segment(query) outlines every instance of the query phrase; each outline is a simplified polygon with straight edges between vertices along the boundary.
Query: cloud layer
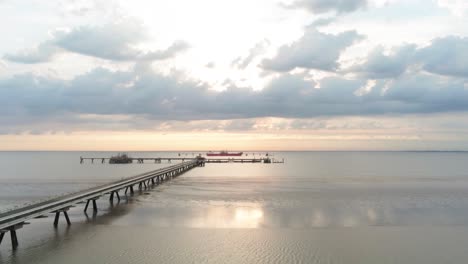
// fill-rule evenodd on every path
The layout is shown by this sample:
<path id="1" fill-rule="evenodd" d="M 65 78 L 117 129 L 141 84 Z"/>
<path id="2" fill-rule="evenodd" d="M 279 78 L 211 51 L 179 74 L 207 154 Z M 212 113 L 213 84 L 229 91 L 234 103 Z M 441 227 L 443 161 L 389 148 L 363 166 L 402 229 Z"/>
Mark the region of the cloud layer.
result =
<path id="1" fill-rule="evenodd" d="M 99 68 L 68 81 L 41 77 L 30 74 L 18 75 L 0 82 L 0 122 L 11 125 L 39 121 L 70 122 L 87 120 L 77 120 L 78 116 L 94 115 L 103 116 L 134 116 L 140 119 L 140 127 L 151 127 L 155 121 L 178 120 L 217 120 L 259 118 L 264 117 L 305 118 L 343 116 L 364 116 L 437 113 L 468 110 L 468 92 L 462 79 L 449 79 L 436 75 L 421 73 L 401 76 L 395 80 L 379 80 L 369 87 L 365 79 L 348 79 L 340 77 L 329 77 L 321 80 L 319 84 L 313 81 L 306 81 L 302 75 L 284 74 L 274 79 L 261 92 L 248 88 L 231 88 L 222 92 L 212 91 L 208 85 L 196 80 L 187 79 L 183 74 L 175 73 L 164 75 L 154 72 L 150 68 L 141 66 L 131 71 L 111 71 Z M 13 120 L 8 118 L 15 115 Z"/>
<path id="2" fill-rule="evenodd" d="M 361 73 L 366 77 L 375 79 L 386 78 L 394 78 L 399 76 L 409 69 L 414 68 L 420 69 L 430 73 L 449 76 L 468 78 L 468 38 L 464 37 L 450 36 L 434 39 L 427 47 L 419 48 L 415 45 L 406 44 L 393 50 L 389 54 L 385 54 L 385 50 L 381 47 L 374 49 L 367 57 L 363 63 L 352 66 L 349 71 Z"/>
<path id="3" fill-rule="evenodd" d="M 149 61 L 166 59 L 174 56 L 179 52 L 186 50 L 189 47 L 187 43 L 182 41 L 176 41 L 171 46 L 164 50 L 158 51 L 145 51 L 136 47 L 140 43 L 149 39 L 144 27 L 137 21 L 128 19 L 101 26 L 83 26 L 66 31 L 56 31 L 52 39 L 42 43 L 35 48 L 30 50 L 26 50 L 13 54 L 7 54 L 3 57 L 10 61 L 22 63 L 38 63 L 51 61 L 56 55 L 62 52 L 70 52 L 98 58 L 116 61 L 137 61 L 147 60 Z"/>
<path id="4" fill-rule="evenodd" d="M 339 67 L 338 60 L 342 52 L 351 45 L 363 39 L 363 36 L 359 35 L 356 31 L 347 31 L 335 35 L 333 34 L 322 33 L 313 27 L 308 27 L 302 37 L 294 43 L 280 47 L 275 57 L 271 59 L 265 59 L 262 63 L 262 68 L 269 70 L 284 72 L 290 71 L 296 68 L 315 69 L 329 71 L 335 71 Z"/>

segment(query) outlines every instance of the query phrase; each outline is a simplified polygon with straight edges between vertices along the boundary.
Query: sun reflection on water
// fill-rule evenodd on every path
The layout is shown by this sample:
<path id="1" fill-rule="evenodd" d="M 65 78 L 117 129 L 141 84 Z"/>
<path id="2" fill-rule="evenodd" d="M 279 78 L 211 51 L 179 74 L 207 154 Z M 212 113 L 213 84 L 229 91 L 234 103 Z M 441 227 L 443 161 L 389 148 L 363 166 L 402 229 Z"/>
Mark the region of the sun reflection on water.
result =
<path id="1" fill-rule="evenodd" d="M 259 208 L 237 208 L 236 207 L 234 220 L 236 224 L 242 227 L 247 228 L 257 228 L 261 223 L 263 219 L 263 211 Z"/>
<path id="2" fill-rule="evenodd" d="M 261 226 L 263 222 L 264 218 L 264 213 L 262 208 L 258 206 L 252 207 L 237 207 L 233 208 L 227 207 L 214 207 L 209 209 L 205 211 L 199 215 L 192 218 L 189 224 L 189 226 L 196 228 L 257 228 Z"/>

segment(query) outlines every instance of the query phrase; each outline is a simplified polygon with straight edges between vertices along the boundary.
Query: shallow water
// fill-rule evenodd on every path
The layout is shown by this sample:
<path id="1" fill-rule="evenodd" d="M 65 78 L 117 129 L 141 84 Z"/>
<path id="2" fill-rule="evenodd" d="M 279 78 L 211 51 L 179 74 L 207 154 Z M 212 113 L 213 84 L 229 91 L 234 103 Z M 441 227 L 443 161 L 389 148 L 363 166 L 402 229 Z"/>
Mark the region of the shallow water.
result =
<path id="1" fill-rule="evenodd" d="M 105 198 L 98 200 L 98 215 L 83 215 L 81 204 L 70 211 L 72 226 L 68 228 L 62 223 L 56 230 L 52 226 L 53 219 L 38 219 L 19 231 L 20 248 L 15 252 L 11 251 L 7 238 L 0 247 L 0 263 L 259 263 L 465 263 L 468 257 L 465 247 L 468 241 L 468 159 L 468 153 L 456 152 L 275 152 L 275 158 L 286 158 L 286 164 L 209 164 L 202 168 L 196 168 L 178 178 L 135 196 L 126 198 L 119 204 L 112 204 Z M 3 209 L 145 172 L 168 164 L 118 165 L 79 163 L 79 155 L 109 156 L 113 153 L 39 152 L 1 152 L 0 157 L 0 205 Z M 177 153 L 147 153 L 131 153 L 135 156 L 177 156 Z"/>

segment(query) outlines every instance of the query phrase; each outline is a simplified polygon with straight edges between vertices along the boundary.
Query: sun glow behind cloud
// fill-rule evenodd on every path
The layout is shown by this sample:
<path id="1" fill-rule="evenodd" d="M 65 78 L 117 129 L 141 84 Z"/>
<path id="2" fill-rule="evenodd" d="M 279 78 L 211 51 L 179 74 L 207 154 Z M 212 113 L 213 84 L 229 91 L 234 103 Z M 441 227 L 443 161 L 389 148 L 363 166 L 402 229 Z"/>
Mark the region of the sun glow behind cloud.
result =
<path id="1" fill-rule="evenodd" d="M 292 41 L 303 33 L 301 28 L 305 14 L 292 16 L 288 15 L 288 11 L 266 0 L 254 1 L 243 0 L 234 2 L 210 0 L 194 1 L 178 0 L 174 1 L 143 1 L 121 2 L 122 8 L 134 17 L 138 17 L 148 28 L 155 41 L 145 44 L 149 46 L 167 43 L 175 39 L 190 39 L 191 52 L 180 56 L 171 62 L 158 68 L 163 71 L 169 67 L 175 67 L 191 75 L 209 82 L 213 85 L 213 89 L 224 90 L 223 83 L 228 79 L 238 84 L 255 87 L 259 89 L 265 86 L 267 81 L 259 75 L 260 69 L 254 64 L 259 62 L 255 61 L 247 70 L 239 71 L 231 67 L 234 59 L 239 56 L 246 56 L 255 44 L 267 39 L 270 44 L 269 52 L 274 53 L 275 48 L 286 41 Z M 217 67 L 211 68 L 205 66 L 210 62 Z M 169 26 L 171 30 L 166 30 Z"/>

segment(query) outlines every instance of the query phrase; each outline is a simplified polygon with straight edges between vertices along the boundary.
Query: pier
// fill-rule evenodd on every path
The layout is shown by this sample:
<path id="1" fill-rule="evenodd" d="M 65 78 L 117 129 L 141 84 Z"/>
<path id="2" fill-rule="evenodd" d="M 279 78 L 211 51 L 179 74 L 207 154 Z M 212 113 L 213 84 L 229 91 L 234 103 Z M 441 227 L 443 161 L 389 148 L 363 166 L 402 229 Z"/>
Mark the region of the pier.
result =
<path id="1" fill-rule="evenodd" d="M 17 230 L 28 224 L 28 220 L 39 218 L 44 218 L 51 213 L 55 214 L 53 225 L 57 228 L 60 218 L 60 214 L 64 217 L 67 225 L 72 225 L 68 215 L 68 210 L 78 204 L 86 203 L 84 210 L 86 212 L 91 204 L 94 212 L 98 211 L 96 200 L 108 194 L 111 201 L 115 199 L 120 200 L 120 192 L 133 194 L 135 188 L 142 190 L 153 185 L 157 185 L 180 175 L 196 167 L 205 166 L 204 159 L 195 158 L 185 162 L 138 175 L 111 183 L 89 189 L 55 198 L 34 204 L 28 205 L 21 208 L 11 210 L 6 212 L 0 213 L 0 245 L 6 233 L 10 233 L 12 248 L 16 249 L 19 244 L 17 236 Z"/>
<path id="2" fill-rule="evenodd" d="M 150 158 L 144 157 L 146 158 L 127 158 L 133 162 L 139 163 L 143 163 L 146 161 L 150 161 L 156 163 L 161 163 L 164 161 L 170 163 L 173 161 L 180 161 L 184 162 L 187 161 L 196 159 L 192 157 L 178 158 L 180 157 L 170 158 Z M 80 157 L 80 163 L 85 163 L 83 162 L 88 161 L 92 163 L 103 163 L 101 164 L 108 163 L 111 159 L 112 158 L 104 157 L 105 158 L 99 157 Z"/>
<path id="3" fill-rule="evenodd" d="M 161 163 L 164 161 L 170 163 L 173 161 L 181 161 L 183 162 L 196 159 L 203 160 L 204 163 L 284 163 L 284 159 L 278 160 L 269 157 L 261 158 L 205 158 L 199 156 L 195 158 L 166 158 L 162 157 L 152 158 L 147 157 L 143 158 L 128 158 L 134 162 L 141 164 L 148 162 Z M 98 163 L 102 164 L 109 163 L 111 158 L 93 157 L 80 157 L 80 163 L 82 164 L 87 161 L 93 163 Z"/>
<path id="4" fill-rule="evenodd" d="M 146 161 L 151 161 L 156 163 L 177 161 L 181 161 L 181 163 L 149 172 L 114 182 L 96 187 L 44 201 L 8 211 L 0 214 L 0 246 L 4 238 L 5 234 L 10 233 L 11 242 L 13 249 L 17 248 L 19 244 L 17 236 L 17 230 L 22 228 L 27 224 L 29 220 L 37 218 L 46 218 L 49 213 L 55 214 L 53 223 L 54 227 L 58 227 L 61 214 L 65 218 L 66 225 L 72 225 L 68 213 L 69 209 L 79 204 L 85 204 L 84 211 L 86 213 L 91 206 L 95 213 L 98 209 L 96 201 L 106 195 L 108 195 L 111 202 L 115 199 L 120 201 L 121 195 L 134 194 L 136 188 L 142 190 L 154 186 L 178 176 L 196 167 L 204 167 L 206 163 L 284 163 L 284 159 L 280 161 L 268 157 L 264 158 L 226 158 L 208 159 L 204 157 L 198 156 L 194 158 L 130 158 L 140 164 Z M 80 163 L 82 164 L 86 161 L 95 162 L 103 164 L 109 161 L 111 158 L 87 157 L 80 157 Z"/>

